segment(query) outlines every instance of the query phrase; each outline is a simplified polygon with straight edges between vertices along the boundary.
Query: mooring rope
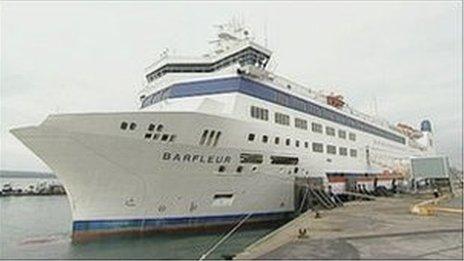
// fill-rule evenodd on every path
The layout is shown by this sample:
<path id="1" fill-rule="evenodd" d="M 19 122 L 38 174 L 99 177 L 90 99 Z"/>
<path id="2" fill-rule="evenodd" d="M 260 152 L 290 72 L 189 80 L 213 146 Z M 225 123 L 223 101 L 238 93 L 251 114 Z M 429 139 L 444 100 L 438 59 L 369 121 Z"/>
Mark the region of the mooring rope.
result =
<path id="1" fill-rule="evenodd" d="M 231 230 L 223 237 L 210 249 L 204 254 L 201 256 L 199 260 L 203 260 L 207 257 L 221 244 L 227 239 L 243 224 L 252 214 L 253 213 L 249 213 Z"/>

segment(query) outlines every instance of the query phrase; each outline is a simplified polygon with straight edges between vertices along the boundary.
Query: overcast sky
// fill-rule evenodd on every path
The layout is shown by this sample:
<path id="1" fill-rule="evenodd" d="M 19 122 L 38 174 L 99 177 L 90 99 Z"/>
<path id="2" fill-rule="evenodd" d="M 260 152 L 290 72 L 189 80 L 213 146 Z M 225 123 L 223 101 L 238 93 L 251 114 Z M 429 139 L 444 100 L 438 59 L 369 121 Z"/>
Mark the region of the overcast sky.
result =
<path id="1" fill-rule="evenodd" d="M 160 52 L 167 47 L 179 54 L 202 54 L 208 50 L 208 41 L 214 39 L 215 30 L 212 25 L 226 22 L 234 17 L 240 17 L 247 23 L 262 44 L 267 37 L 267 47 L 274 51 L 271 67 L 279 74 L 315 89 L 327 89 L 339 92 L 358 109 L 371 112 L 376 99 L 378 114 L 394 123 L 403 122 L 417 127 L 422 119 L 431 119 L 439 152 L 450 156 L 452 164 L 462 168 L 462 6 L 459 1 L 416 2 L 333 2 L 228 2 L 224 3 L 206 2 L 68 2 L 1 2 L 1 134 L 0 169 L 31 170 L 49 170 L 42 162 L 8 132 L 10 128 L 38 124 L 49 114 L 59 112 L 127 111 L 136 109 L 137 92 L 141 89 L 143 69 L 158 57 Z"/>

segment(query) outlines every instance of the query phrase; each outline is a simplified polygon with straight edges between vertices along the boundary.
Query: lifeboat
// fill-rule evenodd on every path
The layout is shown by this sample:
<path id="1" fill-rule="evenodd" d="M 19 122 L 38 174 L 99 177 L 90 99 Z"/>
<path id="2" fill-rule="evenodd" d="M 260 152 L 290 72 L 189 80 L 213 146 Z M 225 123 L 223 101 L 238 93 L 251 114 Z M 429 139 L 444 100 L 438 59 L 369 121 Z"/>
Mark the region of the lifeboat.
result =
<path id="1" fill-rule="evenodd" d="M 406 124 L 400 123 L 398 123 L 396 127 L 398 131 L 399 131 L 405 135 L 413 139 L 418 139 L 422 137 L 423 135 L 420 131 Z"/>
<path id="2" fill-rule="evenodd" d="M 343 102 L 343 96 L 341 95 L 337 95 L 331 94 L 327 96 L 327 104 L 334 107 L 338 109 L 342 108 L 345 104 L 344 100 Z"/>

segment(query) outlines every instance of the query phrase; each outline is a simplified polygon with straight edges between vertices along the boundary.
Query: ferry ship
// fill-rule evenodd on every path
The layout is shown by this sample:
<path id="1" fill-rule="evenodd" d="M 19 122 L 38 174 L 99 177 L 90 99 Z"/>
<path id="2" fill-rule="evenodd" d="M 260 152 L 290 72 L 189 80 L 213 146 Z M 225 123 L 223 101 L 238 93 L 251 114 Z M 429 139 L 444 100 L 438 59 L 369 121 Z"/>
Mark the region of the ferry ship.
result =
<path id="1" fill-rule="evenodd" d="M 247 223 L 273 222 L 290 216 L 295 211 L 294 188 L 294 177 L 320 178 L 325 185 L 332 184 L 335 191 L 344 189 L 337 186 L 337 177 L 353 175 L 379 175 L 383 177 L 407 172 L 410 157 L 435 154 L 430 121 L 423 121 L 419 130 L 404 124 L 393 125 L 386 121 L 357 111 L 339 95 L 312 90 L 266 69 L 272 54 L 270 50 L 254 41 L 249 30 L 235 23 L 219 25 L 212 52 L 198 57 L 181 57 L 164 52 L 160 59 L 146 68 L 145 83 L 137 98 L 140 104 L 138 110 L 115 113 L 50 114 L 40 125 L 13 129 L 12 133 L 52 169 L 65 186 L 72 212 L 72 237 L 76 240 L 112 234 L 213 229 L 236 224 L 245 217 Z"/>

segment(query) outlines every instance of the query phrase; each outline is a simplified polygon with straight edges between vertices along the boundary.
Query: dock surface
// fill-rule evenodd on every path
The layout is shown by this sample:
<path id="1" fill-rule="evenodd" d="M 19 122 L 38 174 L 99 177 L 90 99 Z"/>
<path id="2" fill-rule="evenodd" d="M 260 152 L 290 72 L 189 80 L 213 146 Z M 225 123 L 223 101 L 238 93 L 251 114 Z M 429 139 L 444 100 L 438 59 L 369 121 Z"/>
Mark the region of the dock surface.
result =
<path id="1" fill-rule="evenodd" d="M 463 218 L 462 214 L 440 212 L 430 216 L 415 215 L 410 213 L 410 207 L 426 199 L 413 196 L 401 196 L 390 198 L 379 198 L 374 201 L 359 201 L 347 203 L 342 207 L 326 211 L 320 211 L 320 218 L 315 218 L 315 212 L 307 212 L 265 237 L 246 248 L 243 252 L 236 256 L 235 259 L 260 259 L 264 260 L 279 259 L 458 259 L 463 260 Z M 300 229 L 307 229 L 306 237 L 299 237 Z M 462 197 L 454 200 L 462 202 Z M 462 209 L 462 203 L 458 206 Z"/>

